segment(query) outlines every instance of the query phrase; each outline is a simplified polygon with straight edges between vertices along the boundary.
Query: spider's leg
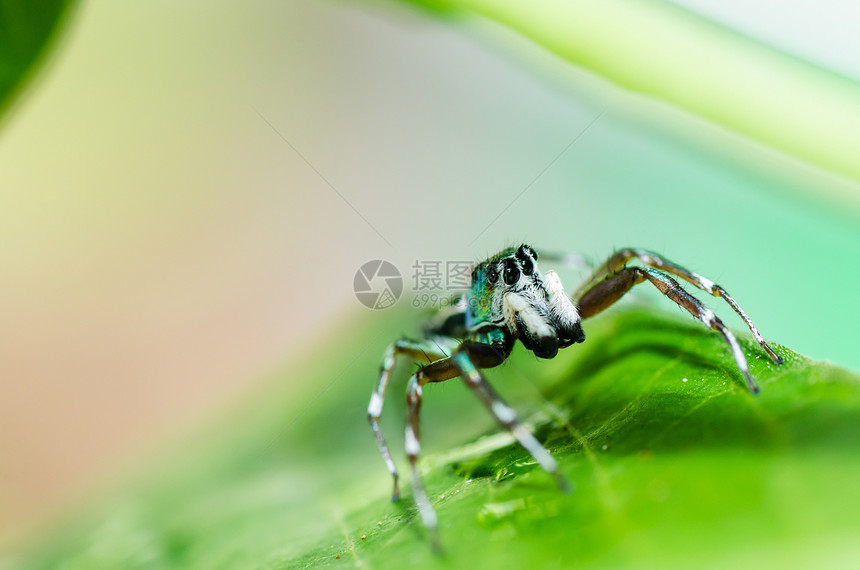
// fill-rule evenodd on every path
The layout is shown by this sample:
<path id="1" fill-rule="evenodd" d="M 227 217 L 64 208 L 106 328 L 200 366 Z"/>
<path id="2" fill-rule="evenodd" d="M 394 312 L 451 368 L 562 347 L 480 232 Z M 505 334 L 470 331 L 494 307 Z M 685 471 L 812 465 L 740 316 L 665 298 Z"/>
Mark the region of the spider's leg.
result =
<path id="1" fill-rule="evenodd" d="M 782 364 L 783 359 L 773 351 L 761 335 L 752 321 L 736 301 L 727 293 L 725 289 L 708 279 L 672 262 L 659 254 L 647 250 L 636 248 L 626 248 L 617 251 L 586 280 L 573 296 L 579 297 L 601 280 L 625 267 L 626 263 L 632 260 L 637 261 L 643 264 L 677 276 L 713 296 L 724 299 L 746 324 L 758 343 L 775 363 Z"/>
<path id="2" fill-rule="evenodd" d="M 431 540 L 435 549 L 439 548 L 437 528 L 438 520 L 435 512 L 424 489 L 423 483 L 418 464 L 420 451 L 419 432 L 419 419 L 422 396 L 422 385 L 427 382 L 423 369 L 419 369 L 409 380 L 406 397 L 408 410 L 407 423 L 405 431 L 405 449 L 410 463 L 413 485 L 413 496 L 423 522 L 431 536 Z"/>
<path id="3" fill-rule="evenodd" d="M 382 411 L 385 394 L 396 359 L 398 354 L 406 354 L 417 360 L 430 362 L 447 357 L 445 351 L 447 346 L 450 353 L 456 345 L 453 339 L 440 338 L 421 342 L 404 339 L 397 341 L 388 347 L 385 353 L 381 367 L 379 379 L 373 392 L 369 403 L 367 417 L 376 439 L 381 454 L 393 478 L 393 489 L 392 500 L 396 501 L 399 497 L 398 473 L 379 425 L 379 421 Z"/>
<path id="4" fill-rule="evenodd" d="M 462 373 L 453 356 L 435 361 L 420 368 L 409 380 L 407 391 L 408 420 L 405 432 L 405 448 L 410 464 L 413 482 L 413 494 L 422 520 L 430 533 L 435 548 L 439 548 L 437 527 L 438 519 L 424 488 L 418 464 L 420 451 L 419 430 L 419 420 L 423 385 L 432 382 L 442 382 L 460 376 Z M 476 362 L 485 367 L 493 367 L 504 361 L 510 351 L 511 345 L 502 343 L 497 346 L 477 342 L 465 341 L 453 352 L 463 354 L 464 349 L 471 351 Z M 546 451 L 535 441 L 536 445 L 547 455 Z"/>
<path id="5" fill-rule="evenodd" d="M 664 272 L 651 268 L 625 267 L 607 277 L 586 291 L 578 300 L 582 319 L 589 317 L 602 311 L 617 301 L 635 285 L 647 280 L 655 286 L 658 290 L 707 326 L 721 334 L 729 345 L 737 365 L 744 376 L 752 393 L 756 393 L 760 390 L 751 375 L 744 353 L 733 334 L 713 312 L 681 287 L 679 283 Z"/>
<path id="6" fill-rule="evenodd" d="M 554 476 L 560 488 L 567 493 L 570 489 L 570 484 L 560 471 L 556 461 L 536 438 L 518 420 L 515 411 L 496 393 L 483 376 L 473 360 L 478 360 L 482 358 L 481 354 L 473 354 L 480 351 L 483 346 L 479 343 L 464 343 L 461 347 L 452 357 L 453 362 L 468 386 L 495 417 L 531 455 L 543 469 Z"/>

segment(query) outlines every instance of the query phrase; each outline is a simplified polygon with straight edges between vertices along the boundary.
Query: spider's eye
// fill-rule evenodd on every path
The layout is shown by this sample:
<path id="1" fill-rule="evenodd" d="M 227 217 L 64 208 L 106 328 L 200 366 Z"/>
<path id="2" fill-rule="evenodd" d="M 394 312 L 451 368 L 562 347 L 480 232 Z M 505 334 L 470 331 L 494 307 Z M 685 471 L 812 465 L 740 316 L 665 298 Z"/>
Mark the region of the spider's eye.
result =
<path id="1" fill-rule="evenodd" d="M 528 276 L 532 274 L 534 270 L 534 265 L 532 260 L 532 256 L 535 255 L 533 250 L 524 244 L 517 249 L 516 256 L 521 264 L 523 273 Z"/>
<path id="2" fill-rule="evenodd" d="M 490 268 L 487 272 L 487 279 L 491 284 L 496 282 L 498 278 L 498 273 L 495 268 Z"/>
<path id="3" fill-rule="evenodd" d="M 534 265 L 530 258 L 526 258 L 525 260 L 521 262 L 522 266 L 522 273 L 528 276 L 533 274 L 534 269 Z"/>
<path id="4" fill-rule="evenodd" d="M 504 273 L 504 279 L 506 284 L 512 285 L 518 281 L 520 276 L 520 272 L 513 260 L 508 260 L 505 266 Z"/>

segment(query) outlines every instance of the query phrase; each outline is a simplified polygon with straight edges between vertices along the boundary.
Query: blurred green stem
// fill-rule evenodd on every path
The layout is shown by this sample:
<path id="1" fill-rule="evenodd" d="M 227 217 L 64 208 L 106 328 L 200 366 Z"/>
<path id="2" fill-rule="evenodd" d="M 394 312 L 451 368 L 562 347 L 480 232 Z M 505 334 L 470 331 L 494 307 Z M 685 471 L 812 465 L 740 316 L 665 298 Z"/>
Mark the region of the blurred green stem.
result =
<path id="1" fill-rule="evenodd" d="M 782 53 L 666 2 L 654 0 L 602 0 L 596 3 L 579 0 L 452 0 L 444 5 L 481 15 L 507 25 L 568 60 L 590 70 L 627 89 L 642 93 L 692 112 L 764 144 L 841 175 L 860 182 L 860 161 L 856 160 L 856 149 L 860 147 L 860 84 Z"/>

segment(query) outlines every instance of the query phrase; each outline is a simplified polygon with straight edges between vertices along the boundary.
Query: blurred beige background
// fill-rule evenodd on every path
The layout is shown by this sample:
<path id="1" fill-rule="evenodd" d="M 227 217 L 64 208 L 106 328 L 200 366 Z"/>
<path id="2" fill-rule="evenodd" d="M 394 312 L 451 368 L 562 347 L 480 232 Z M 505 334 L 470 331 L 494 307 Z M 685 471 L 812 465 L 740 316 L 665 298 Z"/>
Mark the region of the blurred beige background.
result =
<path id="1" fill-rule="evenodd" d="M 323 86 L 290 87 L 309 82 L 315 71 L 304 66 L 314 33 L 288 16 L 296 8 L 223 6 L 200 2 L 96 2 L 83 4 L 35 83 L 6 120 L 0 139 L 0 269 L 0 532 L 12 529 L 85 489 L 145 443 L 161 438 L 179 423 L 242 390 L 245 384 L 314 341 L 339 312 L 354 308 L 350 287 L 352 273 L 367 249 L 379 249 L 377 236 L 258 117 L 256 109 L 283 120 L 289 109 L 305 109 L 282 127 L 323 164 L 326 158 L 307 141 L 320 112 L 314 96 Z M 327 7 L 314 8 L 326 18 Z"/>
<path id="2" fill-rule="evenodd" d="M 788 246 L 770 251 L 765 259 L 736 260 L 731 247 L 762 237 L 787 241 L 797 215 L 815 220 L 809 230 L 815 249 L 851 240 L 856 202 L 844 213 L 814 215 L 803 199 L 771 213 L 773 227 L 756 228 L 738 221 L 722 246 L 704 235 L 722 214 L 769 207 L 783 196 L 749 191 L 741 176 L 785 185 L 789 195 L 802 195 L 804 183 L 829 195 L 849 195 L 845 183 L 782 160 L 663 107 L 641 101 L 528 47 L 506 53 L 484 39 L 500 32 L 494 26 L 479 26 L 471 33 L 396 3 L 133 1 L 88 1 L 77 10 L 49 62 L 3 122 L 0 147 L 0 533 L 14 531 L 92 488 L 115 468 L 189 422 L 198 422 L 307 347 L 320 342 L 345 314 L 363 311 L 351 292 L 354 270 L 368 259 L 390 259 L 406 273 L 415 259 L 471 259 L 522 239 L 599 256 L 618 244 L 659 248 L 745 290 L 742 298 L 763 329 L 785 331 L 780 342 L 804 344 L 792 332 L 793 322 L 815 322 L 814 308 L 798 307 L 786 315 L 771 294 L 773 281 L 745 277 L 775 273 L 794 262 L 795 254 Z M 725 183 L 694 155 L 706 141 L 746 172 Z M 693 202 L 709 205 L 713 221 L 672 213 L 690 188 L 701 188 Z M 826 260 L 808 259 L 810 289 L 825 283 Z M 541 179 L 535 178 L 599 114 L 601 118 Z M 652 135 L 629 134 L 629 122 L 665 129 Z M 609 190 L 628 184 L 626 209 Z M 634 161 L 615 162 L 623 144 Z M 820 345 L 805 352 L 827 357 Z"/>
<path id="3" fill-rule="evenodd" d="M 410 133 L 450 160 L 469 142 L 451 145 L 449 127 L 462 119 L 454 114 L 442 122 L 420 112 L 434 96 L 424 85 L 403 83 L 402 69 L 421 59 L 428 68 L 468 47 L 474 65 L 489 63 L 488 79 L 506 71 L 470 40 L 408 8 L 386 5 L 381 15 L 368 7 L 311 2 L 163 2 L 85 2 L 79 7 L 39 76 L 5 119 L 0 134 L 0 268 L 0 533 L 19 529 L 85 494 L 123 465 L 188 422 L 199 423 L 308 346 L 319 344 L 344 314 L 363 311 L 352 293 L 353 274 L 366 260 L 383 257 L 406 269 L 417 255 L 440 256 L 455 245 L 462 258 L 462 235 L 427 233 L 439 224 L 436 215 L 418 227 L 403 213 L 417 207 L 444 214 L 461 187 L 439 190 L 438 178 L 424 176 L 422 150 L 403 143 Z M 464 162 L 465 172 L 438 172 L 464 183 L 473 163 Z M 475 101 L 442 101 L 443 108 L 465 108 Z M 534 175 L 537 164 L 526 164 L 523 178 Z M 468 203 L 459 195 L 461 212 L 468 217 Z M 440 38 L 451 54 L 438 53 Z M 394 115 L 387 123 L 377 121 L 380 114 Z"/>

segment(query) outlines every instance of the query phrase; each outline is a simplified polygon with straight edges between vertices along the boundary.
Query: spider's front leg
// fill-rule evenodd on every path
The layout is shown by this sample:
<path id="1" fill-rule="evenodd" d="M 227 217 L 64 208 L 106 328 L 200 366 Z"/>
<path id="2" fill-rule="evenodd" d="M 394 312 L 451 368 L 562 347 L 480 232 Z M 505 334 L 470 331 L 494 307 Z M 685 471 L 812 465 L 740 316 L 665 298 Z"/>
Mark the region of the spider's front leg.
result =
<path id="1" fill-rule="evenodd" d="M 751 375 L 745 356 L 734 335 L 712 311 L 680 286 L 667 272 L 677 275 L 705 291 L 725 299 L 747 324 L 759 343 L 778 365 L 782 360 L 763 339 L 740 306 L 718 285 L 659 256 L 645 250 L 625 249 L 615 254 L 594 273 L 574 294 L 582 318 L 587 318 L 600 312 L 612 305 L 637 284 L 647 281 L 654 285 L 658 290 L 707 326 L 721 334 L 731 349 L 738 368 L 744 376 L 751 392 L 756 393 L 760 390 Z M 643 268 L 623 265 L 630 259 L 636 259 L 650 266 Z"/>
<path id="2" fill-rule="evenodd" d="M 418 465 L 420 451 L 419 430 L 419 419 L 422 396 L 422 386 L 428 381 L 423 369 L 419 369 L 409 380 L 407 391 L 407 406 L 408 412 L 405 433 L 405 448 L 410 465 L 413 483 L 413 495 L 420 515 L 425 526 L 431 534 L 431 539 L 434 547 L 438 549 L 439 545 L 437 531 L 438 519 L 424 488 Z"/>
<path id="3" fill-rule="evenodd" d="M 405 339 L 399 340 L 389 346 L 384 355 L 379 377 L 368 407 L 367 418 L 376 438 L 379 450 L 393 478 L 393 487 L 392 500 L 397 501 L 399 497 L 399 477 L 396 466 L 392 459 L 386 442 L 379 425 L 379 421 L 383 407 L 385 394 L 397 356 L 402 354 L 411 356 L 413 359 L 431 362 L 445 358 L 456 347 L 456 341 L 452 339 L 439 337 L 432 341 L 425 341 L 421 342 Z"/>
<path id="4" fill-rule="evenodd" d="M 462 349 L 457 351 L 452 357 L 455 366 L 467 385 L 495 417 L 499 423 L 509 431 L 520 444 L 538 463 L 545 471 L 553 475 L 562 491 L 567 492 L 571 491 L 571 486 L 567 479 L 561 473 L 557 462 L 527 428 L 518 421 L 515 410 L 506 403 L 495 391 L 482 375 L 477 365 L 475 355 L 485 352 L 490 346 L 485 344 L 466 341 L 461 345 Z"/>
<path id="5" fill-rule="evenodd" d="M 433 542 L 437 546 L 437 517 L 424 488 L 418 464 L 420 451 L 419 420 L 423 386 L 431 382 L 440 382 L 460 376 L 493 415 L 535 459 L 542 468 L 553 475 L 563 491 L 569 491 L 570 485 L 559 469 L 556 461 L 532 434 L 518 421 L 515 411 L 499 397 L 483 377 L 478 368 L 491 368 L 503 362 L 510 353 L 512 343 L 496 346 L 482 342 L 464 341 L 450 357 L 436 361 L 422 367 L 410 378 L 407 394 L 408 418 L 405 436 L 405 445 L 412 472 L 414 497 L 422 520 L 432 535 Z"/>
<path id="6" fill-rule="evenodd" d="M 782 364 L 783 359 L 774 352 L 759 332 L 754 324 L 742 308 L 727 292 L 724 288 L 710 280 L 671 261 L 661 255 L 654 252 L 638 248 L 625 248 L 617 251 L 606 260 L 579 288 L 574 294 L 574 298 L 579 298 L 584 295 L 587 290 L 595 286 L 602 280 L 624 269 L 628 261 L 637 261 L 647 266 L 657 269 L 663 274 L 668 273 L 677 276 L 713 296 L 724 299 L 745 323 L 758 343 L 776 364 Z"/>

